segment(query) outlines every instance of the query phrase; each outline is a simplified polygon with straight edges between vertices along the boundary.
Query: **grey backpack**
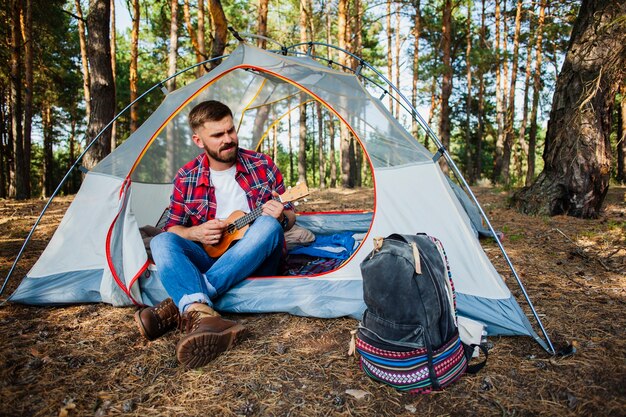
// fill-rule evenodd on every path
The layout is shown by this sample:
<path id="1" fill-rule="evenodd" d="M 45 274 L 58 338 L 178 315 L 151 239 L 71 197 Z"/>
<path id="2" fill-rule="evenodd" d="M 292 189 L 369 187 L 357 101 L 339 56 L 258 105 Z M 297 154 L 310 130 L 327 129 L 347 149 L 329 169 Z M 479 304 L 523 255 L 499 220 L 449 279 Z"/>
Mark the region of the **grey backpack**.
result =
<path id="1" fill-rule="evenodd" d="M 428 392 L 442 388 L 458 379 L 467 369 L 472 350 L 462 343 L 458 333 L 454 290 L 452 278 L 443 246 L 438 239 L 424 234 L 412 235 L 393 234 L 385 238 L 375 239 L 375 247 L 361 264 L 364 298 L 367 307 L 357 333 L 356 347 L 360 355 L 361 367 L 371 377 L 401 390 L 416 392 Z M 485 363 L 472 366 L 472 372 L 477 372 Z"/>

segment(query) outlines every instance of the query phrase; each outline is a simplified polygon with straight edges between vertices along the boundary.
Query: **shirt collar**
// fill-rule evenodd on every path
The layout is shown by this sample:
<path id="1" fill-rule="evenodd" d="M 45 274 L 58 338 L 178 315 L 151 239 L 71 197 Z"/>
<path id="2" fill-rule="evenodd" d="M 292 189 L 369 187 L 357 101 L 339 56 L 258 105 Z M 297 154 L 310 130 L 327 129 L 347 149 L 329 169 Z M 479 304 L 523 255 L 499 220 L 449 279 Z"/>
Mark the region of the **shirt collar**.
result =
<path id="1" fill-rule="evenodd" d="M 197 184 L 209 186 L 210 184 L 210 177 L 209 160 L 207 154 L 203 153 L 198 156 L 200 168 L 199 171 Z M 250 172 L 247 166 L 244 162 L 240 149 L 238 149 L 236 165 L 236 169 L 237 173 L 249 174 Z"/>

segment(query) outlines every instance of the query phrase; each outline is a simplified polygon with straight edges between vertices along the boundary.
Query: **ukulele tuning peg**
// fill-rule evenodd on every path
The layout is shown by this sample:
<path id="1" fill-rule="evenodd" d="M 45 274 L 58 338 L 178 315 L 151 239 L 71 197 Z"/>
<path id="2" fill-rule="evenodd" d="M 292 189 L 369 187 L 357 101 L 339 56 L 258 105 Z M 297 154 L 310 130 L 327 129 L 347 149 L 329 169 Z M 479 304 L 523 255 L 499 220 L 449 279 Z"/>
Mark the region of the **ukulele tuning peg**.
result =
<path id="1" fill-rule="evenodd" d="M 297 207 L 297 205 L 298 207 L 300 203 L 297 201 L 295 202 L 292 203 L 292 204 Z"/>
<path id="2" fill-rule="evenodd" d="M 308 202 L 308 200 L 309 199 L 305 198 L 304 197 L 303 202 Z"/>

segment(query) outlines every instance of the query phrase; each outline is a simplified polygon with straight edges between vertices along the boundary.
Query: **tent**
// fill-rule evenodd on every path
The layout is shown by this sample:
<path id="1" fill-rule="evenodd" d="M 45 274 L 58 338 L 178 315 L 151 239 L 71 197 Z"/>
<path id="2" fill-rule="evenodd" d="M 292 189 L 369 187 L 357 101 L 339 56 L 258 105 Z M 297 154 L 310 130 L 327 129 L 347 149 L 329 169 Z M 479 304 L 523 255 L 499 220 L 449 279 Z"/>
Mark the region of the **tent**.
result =
<path id="1" fill-rule="evenodd" d="M 86 175 L 80 189 L 44 252 L 8 300 L 15 302 L 42 305 L 90 302 L 103 302 L 120 306 L 134 303 L 151 305 L 166 297 L 154 266 L 149 262 L 139 229 L 142 225 L 156 225 L 168 204 L 172 180 L 175 170 L 198 153 L 192 144 L 186 119 L 191 108 L 200 101 L 214 99 L 226 103 L 233 111 L 242 147 L 254 149 L 277 121 L 298 106 L 302 97 L 322 103 L 326 111 L 338 118 L 360 142 L 370 164 L 375 185 L 375 211 L 368 213 L 340 213 L 300 215 L 297 222 L 316 233 L 347 230 L 366 234 L 360 246 L 341 267 L 322 275 L 247 279 L 223 296 L 217 303 L 218 310 L 230 312 L 281 312 L 318 317 L 361 316 L 364 308 L 359 264 L 372 248 L 372 238 L 396 233 L 424 232 L 437 237 L 444 243 L 455 281 L 459 315 L 483 323 L 490 335 L 529 335 L 546 347 L 480 245 L 470 220 L 436 160 L 443 155 L 452 163 L 443 147 L 435 157 L 410 134 L 388 111 L 380 98 L 374 97 L 363 84 L 363 74 L 338 71 L 308 55 L 289 55 L 286 47 L 278 52 L 262 50 L 242 42 L 222 63 L 205 75 L 170 93 L 138 130 Z M 428 135 L 435 135 L 422 123 Z"/>

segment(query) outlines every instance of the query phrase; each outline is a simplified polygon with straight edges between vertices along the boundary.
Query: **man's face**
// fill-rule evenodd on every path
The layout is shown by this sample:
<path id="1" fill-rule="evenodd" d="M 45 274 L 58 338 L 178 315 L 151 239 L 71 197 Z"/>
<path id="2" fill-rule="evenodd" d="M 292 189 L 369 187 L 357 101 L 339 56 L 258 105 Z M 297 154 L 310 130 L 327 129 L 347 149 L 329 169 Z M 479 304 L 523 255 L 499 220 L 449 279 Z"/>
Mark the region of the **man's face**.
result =
<path id="1" fill-rule="evenodd" d="M 233 122 L 232 117 L 228 116 L 219 121 L 207 121 L 201 127 L 197 128 L 192 137 L 197 146 L 204 149 L 215 168 L 228 168 L 236 161 L 238 146 L 238 137 Z"/>

